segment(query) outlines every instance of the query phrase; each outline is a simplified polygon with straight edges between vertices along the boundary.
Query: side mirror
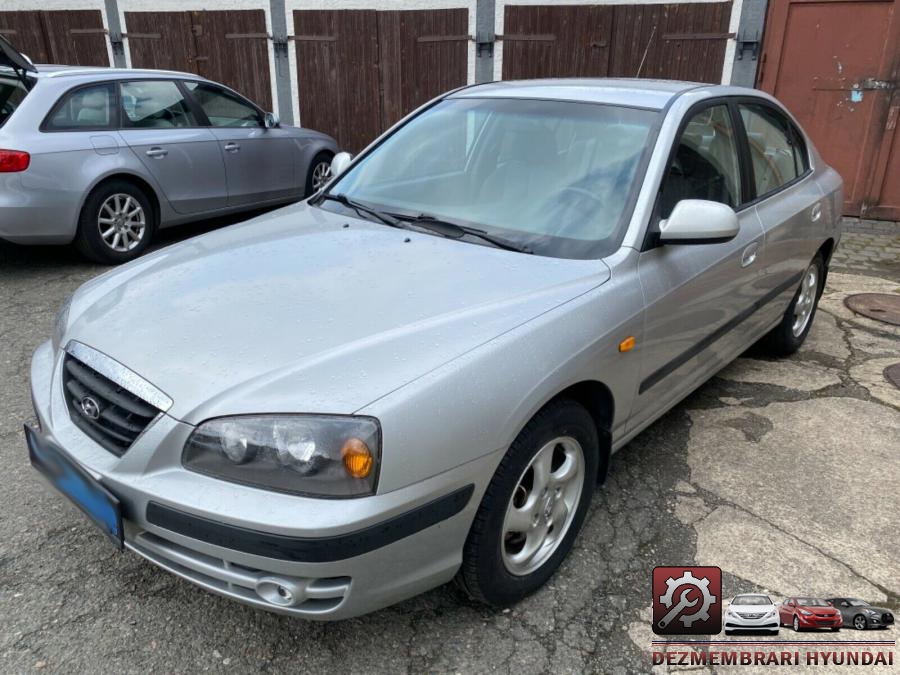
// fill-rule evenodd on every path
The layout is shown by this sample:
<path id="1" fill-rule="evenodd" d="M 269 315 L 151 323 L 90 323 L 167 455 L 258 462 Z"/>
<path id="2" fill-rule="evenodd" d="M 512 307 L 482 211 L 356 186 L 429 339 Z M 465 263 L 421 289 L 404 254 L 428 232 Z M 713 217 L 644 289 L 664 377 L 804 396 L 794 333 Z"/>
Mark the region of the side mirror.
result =
<path id="1" fill-rule="evenodd" d="M 349 152 L 338 152 L 333 158 L 331 162 L 331 172 L 332 178 L 336 177 L 344 171 L 345 171 L 351 162 L 353 157 Z"/>
<path id="2" fill-rule="evenodd" d="M 279 118 L 277 114 L 273 112 L 266 112 L 264 118 L 264 124 L 266 129 L 276 128 L 280 126 L 280 122 Z"/>
<path id="3" fill-rule="evenodd" d="M 732 208 L 725 204 L 704 200 L 687 199 L 677 203 L 669 218 L 660 222 L 659 244 L 703 244 L 727 242 L 739 234 L 739 224 L 737 216 Z"/>

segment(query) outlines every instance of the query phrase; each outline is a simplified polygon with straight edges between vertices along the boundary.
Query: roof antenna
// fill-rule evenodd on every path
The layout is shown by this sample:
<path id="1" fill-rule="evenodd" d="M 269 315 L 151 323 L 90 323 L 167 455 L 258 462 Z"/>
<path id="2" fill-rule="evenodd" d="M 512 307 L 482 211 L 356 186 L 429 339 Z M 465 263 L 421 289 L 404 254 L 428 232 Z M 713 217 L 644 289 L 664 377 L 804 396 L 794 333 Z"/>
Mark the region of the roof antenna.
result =
<path id="1" fill-rule="evenodd" d="M 651 43 L 656 31 L 657 26 L 654 25 L 644 51 L 635 77 L 639 78 Z"/>

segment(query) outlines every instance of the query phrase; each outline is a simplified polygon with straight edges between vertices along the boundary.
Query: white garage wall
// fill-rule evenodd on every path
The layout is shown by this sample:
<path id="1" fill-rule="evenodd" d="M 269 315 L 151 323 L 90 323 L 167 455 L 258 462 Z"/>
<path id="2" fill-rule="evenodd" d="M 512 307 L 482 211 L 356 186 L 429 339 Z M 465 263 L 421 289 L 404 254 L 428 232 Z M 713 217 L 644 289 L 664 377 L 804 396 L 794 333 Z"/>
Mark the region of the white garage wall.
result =
<path id="1" fill-rule="evenodd" d="M 504 22 L 505 6 L 510 5 L 601 5 L 624 4 L 642 5 L 647 4 L 670 4 L 704 2 L 721 2 L 721 0 L 603 0 L 588 2 L 584 0 L 512 0 L 508 2 L 504 0 L 495 0 L 495 34 L 500 35 L 504 34 Z M 730 82 L 736 44 L 735 38 L 729 38 L 726 45 L 721 83 L 726 84 Z M 732 0 L 732 9 L 729 24 L 728 33 L 737 33 L 739 25 L 743 0 Z M 495 45 L 494 54 L 494 79 L 502 79 L 503 47 L 503 41 L 499 40 Z"/>
<path id="2" fill-rule="evenodd" d="M 298 10 L 423 10 L 436 9 L 457 9 L 468 8 L 469 18 L 469 34 L 474 37 L 475 33 L 476 7 L 476 0 L 285 0 L 288 35 L 295 35 L 293 11 Z M 296 124 L 303 125 L 300 116 L 298 83 L 297 78 L 298 68 L 295 45 L 290 42 L 288 52 L 290 66 L 293 115 Z M 475 82 L 475 45 L 470 40 L 468 48 L 467 81 L 470 84 Z"/>

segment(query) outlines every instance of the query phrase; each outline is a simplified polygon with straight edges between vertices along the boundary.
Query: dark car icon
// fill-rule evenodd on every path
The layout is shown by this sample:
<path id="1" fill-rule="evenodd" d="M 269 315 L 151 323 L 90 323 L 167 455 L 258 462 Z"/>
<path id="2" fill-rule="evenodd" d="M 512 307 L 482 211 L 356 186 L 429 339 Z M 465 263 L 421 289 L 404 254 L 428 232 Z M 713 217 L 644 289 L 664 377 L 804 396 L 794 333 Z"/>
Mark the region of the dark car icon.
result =
<path id="1" fill-rule="evenodd" d="M 894 617 L 890 610 L 885 608 L 875 607 L 864 601 L 854 598 L 832 598 L 827 600 L 841 613 L 845 624 L 851 625 L 858 630 L 863 630 L 869 628 L 886 628 L 894 623 Z"/>

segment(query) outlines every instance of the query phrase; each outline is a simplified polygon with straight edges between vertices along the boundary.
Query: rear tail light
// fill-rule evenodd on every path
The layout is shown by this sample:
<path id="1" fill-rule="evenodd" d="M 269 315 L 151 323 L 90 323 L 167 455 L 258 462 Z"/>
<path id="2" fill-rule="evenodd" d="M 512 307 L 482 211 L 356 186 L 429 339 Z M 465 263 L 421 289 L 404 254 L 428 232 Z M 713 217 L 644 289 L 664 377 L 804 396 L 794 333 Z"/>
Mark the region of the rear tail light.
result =
<path id="1" fill-rule="evenodd" d="M 5 173 L 20 172 L 26 170 L 30 163 L 30 157 L 29 153 L 21 151 L 0 149 L 0 173 Z"/>

